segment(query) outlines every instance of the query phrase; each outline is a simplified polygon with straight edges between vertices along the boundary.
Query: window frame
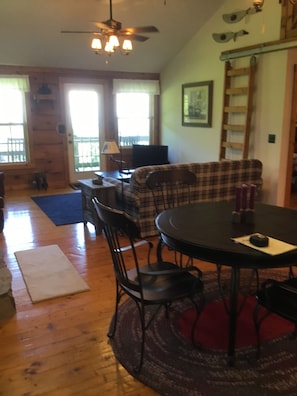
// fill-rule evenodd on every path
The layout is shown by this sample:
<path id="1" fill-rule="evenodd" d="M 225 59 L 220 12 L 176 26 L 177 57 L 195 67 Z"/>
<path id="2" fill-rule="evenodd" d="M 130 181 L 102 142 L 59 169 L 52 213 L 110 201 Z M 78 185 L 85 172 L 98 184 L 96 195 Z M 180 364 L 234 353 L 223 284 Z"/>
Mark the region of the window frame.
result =
<path id="1" fill-rule="evenodd" d="M 160 87 L 159 80 L 137 80 L 117 79 L 113 79 L 113 92 L 115 100 L 115 107 L 116 131 L 118 143 L 121 148 L 132 148 L 132 144 L 128 145 L 120 145 L 119 125 L 117 111 L 117 94 L 120 93 L 128 94 L 129 93 L 135 94 L 144 93 L 149 95 L 149 138 L 148 144 L 159 144 L 159 135 L 158 137 L 159 129 L 159 112 L 158 108 L 159 104 Z"/>
<path id="2" fill-rule="evenodd" d="M 28 104 L 29 96 L 29 80 L 28 76 L 0 75 L 0 85 L 4 85 L 10 86 L 14 89 L 20 90 L 22 101 L 22 109 L 23 123 L 14 123 L 8 122 L 2 123 L 0 120 L 0 126 L 22 125 L 23 129 L 23 136 L 24 146 L 25 150 L 24 151 L 26 156 L 25 161 L 11 162 L 0 162 L 2 168 L 17 168 L 27 166 L 30 164 L 30 153 L 31 151 L 29 135 L 29 108 Z"/>
<path id="3" fill-rule="evenodd" d="M 154 97 L 155 96 L 148 93 L 142 93 L 149 96 L 148 105 L 148 115 L 143 117 L 139 117 L 139 119 L 148 120 L 148 136 L 143 134 L 144 140 L 147 136 L 148 138 L 148 142 L 146 143 L 141 143 L 140 141 L 136 141 L 136 139 L 130 144 L 121 144 L 122 141 L 119 128 L 119 120 L 130 120 L 131 118 L 130 116 L 124 117 L 123 116 L 119 117 L 117 112 L 118 106 L 118 97 L 117 95 L 123 95 L 127 94 L 132 95 L 134 94 L 137 95 L 140 93 L 134 93 L 128 92 L 130 93 L 117 93 L 116 95 L 116 110 L 117 130 L 118 142 L 120 147 L 125 148 L 131 148 L 133 144 L 153 144 L 155 140 L 154 126 L 155 124 L 155 114 Z"/>

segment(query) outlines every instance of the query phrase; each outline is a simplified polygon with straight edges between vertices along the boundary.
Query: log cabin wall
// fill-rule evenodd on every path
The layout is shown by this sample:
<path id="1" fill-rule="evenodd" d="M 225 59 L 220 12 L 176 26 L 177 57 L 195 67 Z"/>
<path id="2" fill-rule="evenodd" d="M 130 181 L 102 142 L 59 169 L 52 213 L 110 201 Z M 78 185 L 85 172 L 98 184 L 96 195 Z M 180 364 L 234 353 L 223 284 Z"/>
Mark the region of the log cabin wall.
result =
<path id="1" fill-rule="evenodd" d="M 34 172 L 45 172 L 49 186 L 55 188 L 62 188 L 69 185 L 67 143 L 67 131 L 63 127 L 66 123 L 62 88 L 65 81 L 76 83 L 89 81 L 103 84 L 105 92 L 105 139 L 116 139 L 116 124 L 112 91 L 112 82 L 114 78 L 137 79 L 159 79 L 159 74 L 151 73 L 138 73 L 93 71 L 69 69 L 41 68 L 10 66 L 0 66 L 0 75 L 29 75 L 30 91 L 26 96 L 26 105 L 27 111 L 30 160 L 26 165 L 10 165 L 2 164 L 0 170 L 5 172 L 5 190 L 34 189 Z M 131 167 L 131 150 L 125 149 L 122 154 L 127 167 Z M 38 90 L 45 83 L 51 90 L 50 95 L 39 95 Z M 106 170 L 111 170 L 113 165 L 110 161 L 105 161 Z"/>

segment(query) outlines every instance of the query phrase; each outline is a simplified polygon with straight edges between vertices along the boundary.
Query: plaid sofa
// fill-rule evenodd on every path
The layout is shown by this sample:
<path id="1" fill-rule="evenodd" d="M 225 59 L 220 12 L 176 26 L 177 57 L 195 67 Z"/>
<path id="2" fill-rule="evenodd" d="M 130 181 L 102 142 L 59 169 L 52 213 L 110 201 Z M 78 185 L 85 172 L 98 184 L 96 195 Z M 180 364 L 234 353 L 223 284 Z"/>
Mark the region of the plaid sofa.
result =
<path id="1" fill-rule="evenodd" d="M 196 184 L 191 187 L 190 198 L 190 202 L 233 200 L 235 196 L 235 186 L 243 184 L 255 184 L 257 187 L 257 199 L 259 199 L 262 186 L 262 164 L 259 160 L 253 159 L 244 160 L 222 161 L 202 163 L 186 163 L 172 164 L 148 166 L 137 168 L 132 175 L 129 183 L 123 183 L 123 198 L 125 211 L 127 212 L 138 220 L 142 237 L 154 236 L 158 234 L 155 224 L 156 213 L 152 194 L 146 185 L 146 179 L 148 174 L 152 171 L 170 169 L 179 169 L 183 168 L 192 171 L 196 176 Z M 122 182 L 111 178 L 105 179 L 116 186 L 117 199 L 121 200 L 122 196 Z M 187 203 L 187 197 L 184 202 Z"/>

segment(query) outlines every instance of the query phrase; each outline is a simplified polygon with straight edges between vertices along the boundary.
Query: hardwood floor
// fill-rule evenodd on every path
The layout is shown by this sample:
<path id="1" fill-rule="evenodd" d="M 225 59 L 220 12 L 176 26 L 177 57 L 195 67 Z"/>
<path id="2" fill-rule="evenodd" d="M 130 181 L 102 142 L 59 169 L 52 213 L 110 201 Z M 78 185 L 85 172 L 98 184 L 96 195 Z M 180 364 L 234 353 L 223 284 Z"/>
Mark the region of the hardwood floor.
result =
<path id="1" fill-rule="evenodd" d="M 42 192 L 29 191 L 21 192 L 6 193 L 5 224 L 4 232 L 0 235 L 0 246 L 3 250 L 6 262 L 13 275 L 13 292 L 17 309 L 16 315 L 0 325 L 1 352 L 0 367 L 0 396 L 40 395 L 156 395 L 156 393 L 137 381 L 116 361 L 106 335 L 114 307 L 114 281 L 109 253 L 103 236 L 96 236 L 92 224 L 84 229 L 83 223 L 56 227 L 32 201 L 30 195 L 45 194 Z M 23 250 L 52 244 L 57 244 L 70 260 L 90 287 L 91 291 L 67 297 L 63 297 L 32 305 L 14 255 L 16 250 Z M 46 194 L 65 192 L 48 190 Z"/>
<path id="2" fill-rule="evenodd" d="M 73 191 L 69 189 L 43 192 L 31 191 L 6 193 L 5 226 L 0 238 L 0 247 L 3 251 L 6 263 L 13 276 L 12 286 L 17 310 L 16 315 L 0 325 L 1 354 L 0 365 L 0 396 L 39 395 L 111 395 L 151 396 L 157 394 L 133 378 L 117 361 L 108 342 L 107 332 L 114 308 L 115 292 L 114 279 L 109 252 L 103 235 L 96 236 L 92 224 L 84 228 L 83 223 L 56 227 L 29 197 L 33 195 L 44 195 Z M 29 249 L 56 243 L 73 264 L 90 287 L 90 291 L 34 304 L 32 304 L 14 255 L 15 251 Z M 199 263 L 200 268 L 209 270 L 215 268 L 208 263 Z"/>
<path id="3" fill-rule="evenodd" d="M 52 395 L 117 396 L 125 395 L 138 396 L 150 396 L 158 394 L 136 380 L 117 362 L 108 341 L 107 332 L 113 314 L 115 295 L 114 277 L 109 252 L 103 235 L 96 236 L 92 224 L 84 227 L 83 223 L 56 227 L 29 197 L 33 195 L 45 195 L 74 191 L 70 189 L 61 190 L 8 192 L 5 201 L 5 226 L 0 238 L 0 247 L 3 251 L 6 263 L 13 276 L 12 288 L 17 310 L 16 315 L 0 325 L 0 396 L 48 396 Z M 72 263 L 90 287 L 90 291 L 34 304 L 31 302 L 13 252 L 52 244 L 57 244 Z M 198 266 L 205 271 L 215 270 L 215 266 L 199 261 Z"/>

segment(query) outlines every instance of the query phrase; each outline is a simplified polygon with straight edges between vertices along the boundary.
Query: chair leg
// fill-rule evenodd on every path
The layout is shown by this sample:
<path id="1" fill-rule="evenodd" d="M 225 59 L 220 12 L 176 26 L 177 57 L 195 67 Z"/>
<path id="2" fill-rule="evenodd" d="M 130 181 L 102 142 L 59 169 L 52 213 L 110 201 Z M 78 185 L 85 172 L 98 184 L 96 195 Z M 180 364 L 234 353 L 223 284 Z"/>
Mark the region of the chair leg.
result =
<path id="1" fill-rule="evenodd" d="M 191 331 L 191 336 L 192 344 L 196 347 L 200 348 L 202 346 L 195 343 L 195 332 L 198 321 L 199 318 L 205 302 L 204 296 L 200 296 L 200 302 L 201 307 L 196 303 L 194 299 L 191 299 L 192 302 L 195 307 L 196 311 L 195 319 L 194 320 Z"/>
<path id="2" fill-rule="evenodd" d="M 162 262 L 163 261 L 162 257 L 162 253 L 163 243 L 162 239 L 160 236 L 158 243 L 156 251 L 157 257 L 158 262 Z"/>
<path id="3" fill-rule="evenodd" d="M 146 335 L 145 333 L 156 316 L 160 310 L 163 306 L 164 305 L 158 305 L 156 309 L 149 319 L 148 318 L 146 322 L 145 313 L 145 305 L 142 303 L 135 301 L 136 304 L 138 309 L 140 321 L 142 335 L 141 337 L 140 356 L 139 365 L 134 368 L 134 372 L 139 373 L 142 367 L 144 358 L 145 340 Z M 169 313 L 167 308 L 169 307 L 165 306 L 166 310 L 166 313 Z"/>
<path id="4" fill-rule="evenodd" d="M 112 329 L 110 329 L 107 335 L 109 338 L 113 338 L 114 337 L 117 325 L 118 312 L 118 308 L 119 302 L 121 298 L 121 292 L 119 287 L 117 283 L 116 288 L 116 296 L 115 309 L 113 317 Z"/>

